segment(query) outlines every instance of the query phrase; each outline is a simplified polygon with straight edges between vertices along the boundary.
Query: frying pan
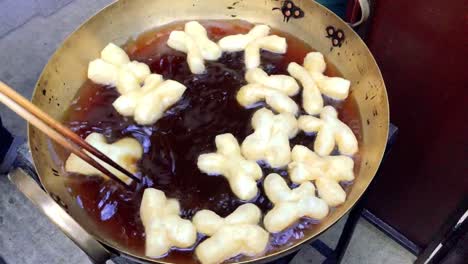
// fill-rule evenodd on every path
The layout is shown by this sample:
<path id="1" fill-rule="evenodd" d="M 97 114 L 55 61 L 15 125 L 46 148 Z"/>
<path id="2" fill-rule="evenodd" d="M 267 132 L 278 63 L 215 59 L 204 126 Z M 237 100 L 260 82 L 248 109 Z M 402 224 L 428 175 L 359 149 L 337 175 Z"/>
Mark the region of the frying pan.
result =
<path id="1" fill-rule="evenodd" d="M 240 19 L 255 23 L 262 23 L 289 33 L 301 39 L 324 55 L 352 83 L 350 96 L 356 100 L 362 123 L 353 125 L 362 126 L 362 137 L 360 149 L 361 159 L 361 167 L 354 183 L 348 193 L 347 201 L 335 209 L 323 220 L 306 233 L 302 239 L 292 245 L 288 245 L 273 253 L 244 261 L 244 263 L 271 261 L 298 249 L 301 244 L 309 242 L 336 222 L 355 204 L 371 182 L 380 164 L 386 145 L 389 121 L 389 112 L 387 95 L 384 82 L 378 67 L 371 53 L 356 33 L 343 21 L 327 9 L 311 0 L 293 0 L 294 7 L 304 11 L 296 16 L 281 9 L 283 3 L 277 0 L 151 0 L 121 0 L 110 5 L 91 18 L 65 40 L 49 61 L 38 80 L 32 99 L 33 103 L 59 121 L 86 80 L 88 63 L 99 56 L 99 52 L 110 42 L 121 44 L 143 32 L 168 23 L 180 20 L 215 19 Z M 72 196 L 65 188 L 66 177 L 61 176 L 62 171 L 49 139 L 34 127 L 28 126 L 28 137 L 33 159 L 41 184 L 46 193 L 28 177 L 18 171 L 9 175 L 21 190 L 97 263 L 116 255 L 122 256 L 146 263 L 165 263 L 164 259 L 158 260 L 146 258 L 118 243 L 102 231 L 77 204 Z"/>

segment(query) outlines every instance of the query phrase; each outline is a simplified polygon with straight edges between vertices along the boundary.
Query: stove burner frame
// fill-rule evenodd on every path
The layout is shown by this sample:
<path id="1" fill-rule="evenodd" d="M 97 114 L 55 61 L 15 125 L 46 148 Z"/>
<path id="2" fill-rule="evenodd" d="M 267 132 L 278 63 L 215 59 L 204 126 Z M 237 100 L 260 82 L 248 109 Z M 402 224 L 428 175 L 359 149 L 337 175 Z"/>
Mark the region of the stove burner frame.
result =
<path id="1" fill-rule="evenodd" d="M 362 217 L 412 253 L 417 255 L 422 251 L 419 247 L 407 238 L 373 214 L 365 208 L 367 190 L 355 205 L 350 211 L 338 241 L 337 246 L 333 249 L 318 238 L 312 241 L 310 245 L 326 258 L 322 263 L 327 264 L 341 263 L 351 239 L 359 219 Z M 101 244 L 91 237 L 81 237 L 77 242 L 77 237 L 73 235 L 76 228 L 78 231 L 83 228 L 77 224 L 66 212 L 62 207 L 50 199 L 53 213 L 49 212 L 43 211 L 53 222 L 89 256 L 92 263 L 98 264 L 105 263 L 107 259 L 111 259 L 118 264 L 132 264 L 137 263 L 126 256 L 116 256 L 105 246 Z M 8 176 L 11 181 L 15 183 L 20 190 L 28 196 L 33 195 L 35 191 L 43 191 L 39 178 L 35 171 L 32 161 L 31 153 L 26 143 L 18 144 L 25 141 L 15 138 L 11 147 L 5 160 L 13 160 L 10 172 Z M 390 123 L 389 130 L 389 134 L 384 159 L 390 151 L 396 140 L 398 132 L 398 128 L 394 125 Z M 268 263 L 273 264 L 286 264 L 291 262 L 298 252 L 297 251 Z M 52 218 L 60 214 L 62 219 L 61 224 Z M 33 182 L 38 183 L 32 186 Z M 103 255 L 102 252 L 109 253 Z M 32 178 L 34 182 L 29 179 Z M 376 177 L 378 177 L 378 171 Z"/>

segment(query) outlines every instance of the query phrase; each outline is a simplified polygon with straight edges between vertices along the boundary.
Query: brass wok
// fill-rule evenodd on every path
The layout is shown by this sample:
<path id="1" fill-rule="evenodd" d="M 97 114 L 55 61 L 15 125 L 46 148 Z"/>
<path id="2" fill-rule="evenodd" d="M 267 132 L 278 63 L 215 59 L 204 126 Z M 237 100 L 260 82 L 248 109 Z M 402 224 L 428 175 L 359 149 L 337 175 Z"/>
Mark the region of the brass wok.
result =
<path id="1" fill-rule="evenodd" d="M 161 25 L 180 20 L 213 19 L 240 19 L 255 23 L 262 23 L 289 33 L 301 39 L 320 52 L 348 79 L 352 81 L 351 96 L 357 101 L 362 123 L 357 125 L 362 126 L 361 167 L 354 183 L 350 189 L 346 203 L 332 211 L 330 215 L 312 229 L 298 242 L 271 254 L 251 259 L 245 262 L 267 262 L 298 249 L 301 244 L 309 242 L 336 222 L 354 205 L 370 184 L 380 164 L 386 144 L 389 120 L 389 108 L 385 85 L 378 67 L 372 55 L 362 40 L 347 24 L 327 9 L 311 0 L 297 0 L 293 3 L 304 11 L 303 16 L 290 16 L 281 10 L 282 2 L 271 0 L 245 1 L 223 0 L 121 0 L 107 7 L 86 22 L 76 31 L 68 37 L 48 62 L 37 83 L 32 102 L 53 117 L 60 120 L 86 79 L 88 63 L 99 56 L 99 52 L 110 42 L 121 44 L 141 33 Z M 112 255 L 120 255 L 144 262 L 164 263 L 164 261 L 146 258 L 121 245 L 114 241 L 89 219 L 84 210 L 79 207 L 64 186 L 66 177 L 56 177 L 62 171 L 52 150 L 50 140 L 34 127 L 29 126 L 28 134 L 30 147 L 36 169 L 43 187 L 50 196 L 45 196 L 39 188 L 20 175 L 12 175 L 12 180 L 72 239 L 96 262 L 101 262 Z M 60 208 L 52 202 L 51 197 L 65 208 L 71 217 L 59 212 Z"/>

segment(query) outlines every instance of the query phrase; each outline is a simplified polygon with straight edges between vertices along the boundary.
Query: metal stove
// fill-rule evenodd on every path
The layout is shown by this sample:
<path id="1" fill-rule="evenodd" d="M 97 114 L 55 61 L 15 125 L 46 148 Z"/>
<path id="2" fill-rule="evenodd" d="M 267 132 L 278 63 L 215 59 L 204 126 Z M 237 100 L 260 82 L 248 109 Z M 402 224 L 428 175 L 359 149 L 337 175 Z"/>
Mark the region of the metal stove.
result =
<path id="1" fill-rule="evenodd" d="M 33 165 L 30 151 L 24 139 L 17 137 L 13 137 L 2 127 L 0 119 L 0 133 L 3 139 L 7 139 L 2 146 L 0 153 L 4 153 L 5 158 L 0 157 L 3 161 L 0 165 L 0 172 L 10 171 L 9 178 L 28 198 L 36 195 L 40 195 L 44 193 L 40 186 L 40 182 Z M 90 258 L 92 262 L 97 264 L 104 263 L 111 256 L 113 262 L 119 264 L 131 264 L 138 263 L 127 256 L 107 255 L 102 255 L 92 249 L 97 248 L 105 247 L 91 237 L 80 237 L 78 242 L 73 234 L 73 230 L 81 228 L 66 212 L 62 207 L 47 196 L 50 204 L 50 210 L 42 212 L 53 222 L 68 236 L 79 245 L 87 244 L 87 247 L 80 246 Z M 357 223 L 361 215 L 372 218 L 364 208 L 365 194 L 351 211 L 335 249 L 330 248 L 329 246 L 319 239 L 312 241 L 310 245 L 326 258 L 323 264 L 329 264 L 340 263 L 345 253 Z M 395 141 L 398 129 L 394 125 L 390 124 L 386 155 Z M 295 252 L 269 263 L 272 264 L 285 264 L 290 263 L 295 256 L 297 252 Z"/>
<path id="2" fill-rule="evenodd" d="M 12 136 L 4 129 L 0 118 L 0 175 L 10 171 L 9 177 L 17 185 L 19 189 L 26 188 L 25 184 L 31 184 L 30 178 L 37 183 L 40 183 L 33 165 L 30 152 L 25 139 L 20 136 Z M 20 2 L 12 0 L 0 1 L 0 8 L 6 10 L 12 10 L 12 16 L 4 16 L 0 17 L 0 37 L 5 36 L 12 32 L 30 19 L 36 16 L 47 18 L 61 8 L 73 2 L 73 0 L 25 0 Z M 314 240 L 310 245 L 327 258 L 323 263 L 339 263 L 345 252 L 348 244 L 358 220 L 363 212 L 363 203 L 361 198 L 361 202 L 357 203 L 355 207 L 351 212 L 339 240 L 337 247 L 334 250 L 319 239 Z M 66 229 L 66 225 L 77 225 L 66 213 L 62 208 L 51 200 L 51 205 L 54 209 L 52 214 L 59 214 L 71 221 L 63 223 L 65 225 L 61 229 Z M 270 263 L 274 264 L 284 264 L 290 263 L 297 253 L 293 253 Z M 126 258 L 118 256 L 113 256 L 112 261 L 118 264 L 130 264 L 135 262 Z M 395 126 L 390 127 L 389 146 L 393 141 L 397 130 Z M 99 258 L 104 256 L 96 256 L 84 249 L 89 254 L 93 263 L 101 263 Z M 103 6 L 113 1 L 108 0 L 97 1 L 94 5 L 99 6 Z M 100 247 L 103 246 L 94 240 L 93 245 Z M 36 186 L 35 191 L 42 191 L 39 186 L 33 182 Z M 0 264 L 4 263 L 0 256 Z M 93 238 L 87 237 L 81 239 L 91 239 Z M 58 36 L 58 40 L 64 37 Z M 34 193 L 29 193 L 29 195 L 34 195 Z"/>

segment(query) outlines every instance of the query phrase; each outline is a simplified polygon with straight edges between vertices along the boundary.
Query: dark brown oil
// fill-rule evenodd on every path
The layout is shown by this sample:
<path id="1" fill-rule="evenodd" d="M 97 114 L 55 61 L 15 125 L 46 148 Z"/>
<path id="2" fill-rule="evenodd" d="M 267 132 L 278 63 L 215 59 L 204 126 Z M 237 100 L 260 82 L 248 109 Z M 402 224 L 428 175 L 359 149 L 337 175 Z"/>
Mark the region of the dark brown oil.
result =
<path id="1" fill-rule="evenodd" d="M 199 154 L 215 151 L 214 140 L 215 136 L 224 133 L 232 133 L 240 142 L 253 131 L 249 122 L 255 109 L 245 109 L 238 104 L 235 97 L 239 88 L 246 84 L 244 77 L 245 71 L 242 52 L 234 53 L 225 53 L 218 61 L 206 63 L 206 73 L 199 75 L 192 74 L 188 68 L 185 55 L 166 46 L 168 36 L 172 30 L 184 28 L 182 22 L 144 33 L 136 40 L 129 43 L 125 47 L 131 58 L 149 64 L 152 72 L 161 74 L 167 79 L 173 79 L 186 85 L 187 89 L 181 100 L 168 110 L 162 119 L 152 126 L 141 126 L 136 124 L 132 118 L 125 118 L 118 114 L 111 105 L 119 95 L 115 88 L 96 85 L 89 81 L 83 85 L 77 98 L 70 107 L 64 122 L 83 138 L 93 132 L 104 134 L 111 143 L 123 137 L 134 137 L 144 146 L 144 154 L 139 164 L 144 185 L 162 190 L 168 197 L 177 199 L 181 205 L 183 218 L 190 219 L 199 209 L 210 209 L 225 217 L 243 203 L 234 196 L 225 178 L 221 176 L 209 176 L 200 172 L 196 164 Z M 144 230 L 139 217 L 139 208 L 143 190 L 142 186 L 132 186 L 133 191 L 124 190 L 111 181 L 106 181 L 98 177 L 86 177 L 78 175 L 70 175 L 66 185 L 78 203 L 89 215 L 96 225 L 126 248 L 137 254 L 144 254 Z M 286 37 L 288 44 L 288 52 L 282 55 L 262 51 L 262 68 L 269 74 L 287 74 L 286 67 L 291 62 L 302 64 L 304 56 L 313 49 L 295 37 L 278 31 L 273 33 Z M 272 235 L 269 247 L 269 252 L 277 251 L 301 238 L 315 226 L 312 220 L 302 219 L 299 223 L 280 233 Z M 204 21 L 204 26 L 208 29 L 210 39 L 217 40 L 226 35 L 248 32 L 252 25 L 246 22 Z M 357 136 L 361 138 L 361 123 L 355 101 L 351 98 L 339 103 L 326 99 L 327 104 L 332 104 L 338 109 L 341 120 L 350 125 Z M 172 250 L 164 260 L 182 263 L 196 263 L 191 250 Z M 260 195 L 253 201 L 265 213 L 273 206 L 264 195 L 261 181 L 259 183 Z M 313 147 L 314 137 L 301 133 L 291 141 L 291 147 L 297 144 Z M 339 76 L 338 70 L 329 64 L 325 75 L 332 76 Z M 287 171 L 264 168 L 264 175 L 274 171 L 286 177 Z M 360 169 L 359 155 L 356 155 L 355 172 Z M 301 105 L 301 94 L 293 98 Z"/>

